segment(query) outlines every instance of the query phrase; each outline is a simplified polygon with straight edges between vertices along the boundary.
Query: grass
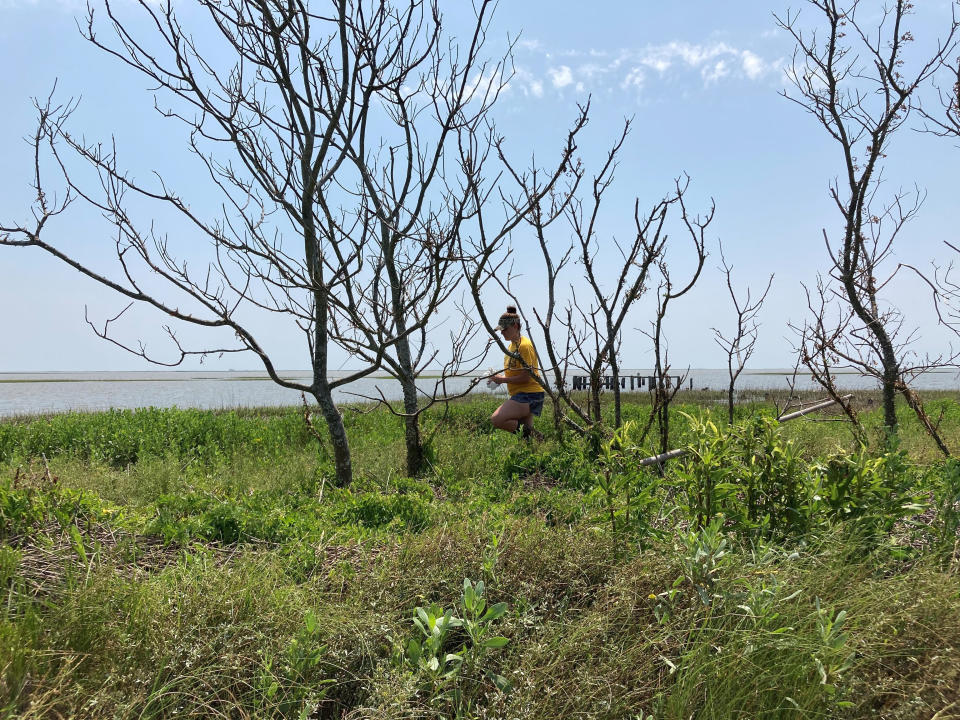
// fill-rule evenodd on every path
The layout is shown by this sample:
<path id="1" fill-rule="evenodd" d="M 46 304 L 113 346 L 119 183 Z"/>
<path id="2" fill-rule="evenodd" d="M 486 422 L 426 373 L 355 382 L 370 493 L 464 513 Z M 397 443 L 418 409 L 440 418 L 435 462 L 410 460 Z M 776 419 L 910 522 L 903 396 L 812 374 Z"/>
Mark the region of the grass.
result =
<path id="1" fill-rule="evenodd" d="M 330 463 L 313 443 L 297 408 L 230 411 L 148 410 L 26 418 L 0 423 L 0 717 L 462 718 L 709 718 L 758 717 L 945 718 L 960 701 L 960 582 L 956 576 L 960 465 L 944 461 L 904 408 L 899 449 L 857 449 L 847 427 L 827 416 L 776 427 L 755 419 L 774 414 L 770 400 L 742 398 L 736 428 L 726 429 L 721 394 L 689 394 L 673 420 L 676 444 L 695 447 L 700 460 L 674 464 L 662 478 L 636 470 L 632 461 L 653 451 L 627 430 L 623 444 L 602 443 L 598 451 L 572 437 L 530 446 L 488 427 L 495 398 L 467 400 L 425 420 L 434 435 L 432 471 L 418 479 L 403 476 L 403 428 L 386 412 L 345 412 L 357 476 L 350 489 L 330 487 Z M 930 393 L 928 403 L 951 447 L 960 447 L 960 408 L 953 393 Z M 482 582 L 487 608 L 506 602 L 501 614 L 471 611 L 463 579 Z M 649 410 L 645 394 L 628 395 L 624 418 L 641 422 Z M 867 434 L 879 439 L 879 412 L 861 399 Z M 414 622 L 419 607 L 437 623 L 423 632 Z"/>

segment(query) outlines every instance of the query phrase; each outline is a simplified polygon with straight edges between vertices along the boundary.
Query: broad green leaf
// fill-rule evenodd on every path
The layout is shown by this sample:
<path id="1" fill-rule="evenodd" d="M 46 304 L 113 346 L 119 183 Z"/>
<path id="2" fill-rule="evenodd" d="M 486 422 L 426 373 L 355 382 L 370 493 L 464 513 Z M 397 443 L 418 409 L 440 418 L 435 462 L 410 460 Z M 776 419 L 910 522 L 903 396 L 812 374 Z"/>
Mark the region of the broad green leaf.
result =
<path id="1" fill-rule="evenodd" d="M 508 644 L 509 640 L 508 638 L 501 636 L 495 636 L 485 640 L 482 645 L 487 648 L 501 648 Z"/>
<path id="2" fill-rule="evenodd" d="M 495 686 L 502 692 L 506 693 L 512 691 L 512 684 L 503 676 L 492 672 L 488 673 L 488 677 Z"/>
<path id="3" fill-rule="evenodd" d="M 504 601 L 491 606 L 481 618 L 480 622 L 488 622 L 500 618 L 506 613 L 508 606 Z"/>
<path id="4" fill-rule="evenodd" d="M 415 639 L 411 639 L 408 644 L 407 649 L 407 658 L 414 664 L 418 664 L 422 655 L 422 648 L 419 642 Z"/>

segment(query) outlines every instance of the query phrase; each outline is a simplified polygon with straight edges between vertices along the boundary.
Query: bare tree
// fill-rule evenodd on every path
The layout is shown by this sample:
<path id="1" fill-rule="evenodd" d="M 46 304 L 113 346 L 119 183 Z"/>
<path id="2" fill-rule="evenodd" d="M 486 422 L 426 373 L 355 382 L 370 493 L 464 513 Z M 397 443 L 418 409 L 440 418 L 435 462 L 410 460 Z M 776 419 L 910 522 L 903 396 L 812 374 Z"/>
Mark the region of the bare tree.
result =
<path id="1" fill-rule="evenodd" d="M 935 112 L 923 106 L 919 110 L 925 121 L 924 131 L 949 139 L 960 140 L 960 54 L 951 62 L 944 62 L 940 69 L 947 84 L 945 88 L 942 82 L 934 82 L 941 107 L 941 112 Z M 935 267 L 934 276 L 933 298 L 935 303 L 942 300 L 946 310 L 940 314 L 941 324 L 956 334 L 960 335 L 960 285 L 956 278 L 956 261 L 952 260 L 943 267 Z M 944 241 L 949 249 L 960 256 L 960 248 L 954 242 Z"/>
<path id="2" fill-rule="evenodd" d="M 483 140 L 473 151 L 484 156 L 490 153 L 494 136 L 485 132 L 488 113 L 508 81 L 507 58 L 491 64 L 480 59 L 494 3 L 488 0 L 477 5 L 477 18 L 469 44 L 464 49 L 440 46 L 440 21 L 435 4 L 425 28 L 429 38 L 422 46 L 398 47 L 397 67 L 418 69 L 416 74 L 395 72 L 376 95 L 388 120 L 374 139 L 369 138 L 373 120 L 366 120 L 360 128 L 357 142 L 349 146 L 346 164 L 354 168 L 354 222 L 346 228 L 334 218 L 335 208 L 327 197 L 321 200 L 327 222 L 322 233 L 332 247 L 354 242 L 358 253 L 366 253 L 367 273 L 357 275 L 345 289 L 346 321 L 335 325 L 335 340 L 371 365 L 379 365 L 400 383 L 403 395 L 400 411 L 381 394 L 379 399 L 404 420 L 407 474 L 416 475 L 423 471 L 425 459 L 419 419 L 422 413 L 441 398 L 449 399 L 444 378 L 474 370 L 481 358 L 464 355 L 478 324 L 467 319 L 451 337 L 440 379 L 428 392 L 416 380 L 439 356 L 428 338 L 428 324 L 454 292 L 461 279 L 458 246 L 461 225 L 471 210 L 473 199 L 466 177 L 480 157 L 467 161 L 458 154 L 463 137 Z"/>
<path id="3" fill-rule="evenodd" d="M 510 239 L 513 232 L 525 221 L 536 229 L 541 247 L 546 243 L 545 229 L 562 216 L 582 178 L 580 161 L 574 161 L 578 136 L 587 123 L 590 108 L 588 103 L 580 107 L 555 165 L 545 170 L 532 158 L 528 167 L 522 169 L 507 156 L 502 137 L 493 142 L 497 152 L 498 169 L 490 171 L 486 154 L 480 155 L 478 149 L 487 145 L 469 134 L 461 145 L 462 163 L 467 170 L 468 184 L 473 201 L 470 207 L 471 232 L 464 231 L 459 246 L 464 276 L 480 322 L 497 348 L 506 354 L 509 350 L 494 329 L 496 320 L 488 315 L 484 302 L 484 294 L 495 288 L 514 301 L 522 317 L 530 318 L 510 287 L 512 274 Z M 557 264 L 547 257 L 546 276 L 549 299 L 546 320 L 533 311 L 545 332 L 545 348 L 539 348 L 531 337 L 542 366 L 547 361 L 550 365 L 533 374 L 553 402 L 555 425 L 558 432 L 564 423 L 583 431 L 582 427 L 563 413 L 561 399 L 567 397 L 562 374 L 556 374 L 563 361 L 557 355 L 549 329 L 555 315 L 557 277 L 570 258 L 568 252 Z M 556 386 L 549 381 L 549 370 L 557 380 Z M 581 420 L 589 421 L 583 412 L 577 408 Z M 499 205 L 500 212 L 496 215 L 492 209 Z"/>
<path id="4" fill-rule="evenodd" d="M 525 312 L 513 284 L 524 280 L 512 272 L 505 245 L 496 245 L 491 238 L 503 243 L 508 236 L 487 231 L 481 217 L 479 236 L 483 243 L 484 258 L 501 258 L 474 265 L 467 274 L 481 315 L 480 289 L 490 282 L 516 303 L 525 317 L 534 317 L 544 341 L 538 353 L 544 368 L 539 381 L 553 402 L 555 430 L 559 433 L 566 426 L 581 434 L 600 423 L 600 377 L 607 366 L 614 371 L 615 423 L 620 425 L 619 380 L 619 354 L 623 325 L 645 290 L 652 270 L 664 271 L 665 265 L 660 264 L 667 242 L 666 225 L 671 208 L 679 206 L 688 231 L 693 227 L 682 202 L 688 183 L 675 182 L 674 191 L 654 204 L 647 213 L 641 212 L 639 199 L 634 200 L 632 218 L 635 229 L 628 241 L 599 242 L 598 222 L 604 196 L 612 183 L 618 155 L 630 130 L 629 120 L 609 151 L 602 166 L 590 183 L 586 199 L 579 195 L 586 172 L 581 161 L 572 161 L 574 139 L 586 117 L 590 103 L 580 108 L 580 118 L 570 134 L 564 156 L 563 177 L 549 176 L 553 184 L 548 193 L 535 169 L 522 176 L 507 167 L 520 189 L 517 198 L 504 197 L 507 217 L 519 217 L 517 207 L 530 205 L 530 212 L 522 216 L 533 231 L 542 256 L 547 295 L 544 302 Z M 572 368 L 584 370 L 592 380 L 586 408 L 571 395 L 567 377 Z M 564 305 L 561 295 L 566 272 L 575 263 L 583 266 L 586 288 L 569 285 L 570 296 Z M 551 227 L 563 216 L 573 233 L 572 243 Z M 610 257 L 601 258 L 601 243 L 606 251 L 615 246 L 619 254 L 612 273 L 602 263 L 610 263 Z"/>
<path id="5" fill-rule="evenodd" d="M 951 62 L 943 62 L 941 69 L 948 85 L 945 89 L 939 82 L 934 86 L 937 90 L 942 111 L 935 113 L 924 107 L 919 108 L 921 114 L 927 122 L 925 130 L 942 137 L 960 139 L 960 55 Z"/>
<path id="6" fill-rule="evenodd" d="M 856 0 L 842 6 L 834 0 L 809 0 L 809 4 L 818 15 L 823 27 L 812 31 L 800 30 L 796 12 L 777 21 L 796 41 L 796 49 L 789 75 L 795 90 L 783 94 L 811 114 L 837 144 L 843 161 L 843 177 L 829 184 L 831 196 L 843 220 L 843 231 L 835 242 L 823 231 L 831 263 L 829 295 L 847 309 L 839 311 L 841 332 L 825 332 L 820 339 L 833 338 L 825 352 L 841 363 L 877 378 L 883 393 L 884 424 L 890 437 L 897 435 L 895 394 L 900 391 L 923 422 L 925 417 L 917 394 L 908 387 L 911 379 L 927 368 L 944 363 L 944 358 L 917 358 L 910 350 L 912 333 L 905 329 L 901 311 L 884 301 L 881 293 L 905 266 L 901 264 L 889 269 L 893 244 L 906 223 L 917 213 L 924 197 L 918 190 L 896 192 L 888 201 L 879 201 L 883 162 L 894 134 L 903 126 L 914 109 L 916 90 L 930 78 L 954 49 L 958 22 L 954 19 L 946 36 L 926 58 L 908 66 L 906 47 L 915 39 L 905 25 L 913 5 L 907 0 L 899 0 L 883 8 L 879 21 L 869 23 L 858 18 L 860 3 Z M 934 432 L 934 438 L 945 453 L 946 447 Z"/>
<path id="7" fill-rule="evenodd" d="M 39 125 L 33 140 L 36 200 L 31 223 L 7 223 L 0 227 L 0 245 L 40 248 L 102 284 L 185 325 L 227 331 L 199 348 L 183 346 L 171 326 L 174 357 L 165 364 L 178 365 L 188 357 L 227 352 L 254 352 L 274 382 L 313 396 L 327 425 L 339 484 L 353 477 L 349 445 L 333 392 L 384 365 L 404 380 L 405 398 L 426 351 L 409 347 L 452 288 L 448 261 L 465 193 L 429 192 L 433 179 L 442 174 L 447 137 L 478 121 L 500 87 L 494 80 L 479 101 L 467 78 L 475 74 L 491 2 L 479 2 L 469 51 L 461 58 L 454 40 L 445 41 L 436 1 L 408 0 L 396 4 L 331 0 L 313 5 L 275 0 L 201 0 L 191 28 L 182 26 L 174 5 L 140 1 L 134 6 L 142 25 L 108 2 L 102 5 L 112 40 L 102 39 L 92 7 L 83 32 L 90 42 L 149 80 L 156 90 L 155 106 L 164 117 L 183 123 L 188 145 L 219 195 L 221 207 L 211 220 L 157 176 L 153 183 L 138 180 L 121 168 L 115 148 L 80 140 L 66 129 L 73 104 L 38 103 Z M 49 239 L 57 217 L 76 202 L 90 204 L 112 225 L 116 266 L 103 271 L 99 258 L 83 257 Z M 254 317 L 259 313 L 301 329 L 313 379 L 304 383 L 280 376 Z M 330 350 L 334 342 L 363 351 L 364 366 L 337 379 L 329 378 Z M 134 217 L 146 202 L 156 202 L 180 218 L 176 233 L 168 236 Z M 113 338 L 110 318 L 97 332 L 152 362 L 163 361 L 145 349 Z M 432 145 L 420 139 L 427 125 L 438 128 Z M 94 171 L 99 182 L 85 182 L 78 164 Z M 208 258 L 198 263 L 199 240 L 207 242 Z M 45 173 L 51 166 L 61 181 L 51 183 Z M 367 323 L 371 312 L 381 312 L 381 322 Z"/>
<path id="8" fill-rule="evenodd" d="M 705 215 L 692 217 L 688 212 L 684 196 L 689 186 L 690 178 L 686 175 L 683 180 L 675 180 L 676 198 L 680 208 L 681 218 L 692 243 L 694 267 L 686 284 L 677 285 L 668 263 L 665 253 L 661 253 L 657 263 L 660 276 L 655 314 L 650 330 L 645 332 L 653 343 L 655 385 L 653 389 L 653 402 L 648 420 L 641 435 L 641 442 L 646 437 L 655 419 L 658 430 L 660 454 L 668 452 L 670 444 L 669 433 L 669 407 L 686 378 L 686 372 L 676 384 L 670 383 L 668 375 L 670 368 L 669 355 L 665 337 L 665 321 L 670 304 L 684 296 L 694 287 L 700 276 L 707 256 L 706 247 L 706 231 L 715 214 L 715 204 L 711 201 L 711 208 Z"/>
<path id="9" fill-rule="evenodd" d="M 725 277 L 727 288 L 733 304 L 736 317 L 736 322 L 732 335 L 728 337 L 714 327 L 715 340 L 727 355 L 727 361 L 729 382 L 727 391 L 728 421 L 732 425 L 734 416 L 734 394 L 736 382 L 755 350 L 759 329 L 758 314 L 771 288 L 774 277 L 772 273 L 762 294 L 754 300 L 748 285 L 743 301 L 738 298 L 733 286 L 732 273 L 733 268 L 727 262 L 720 243 L 721 267 Z"/>
<path id="10" fill-rule="evenodd" d="M 645 215 L 641 217 L 639 197 L 634 201 L 633 218 L 636 231 L 628 244 L 612 238 L 612 243 L 620 257 L 615 261 L 607 255 L 609 243 L 602 255 L 597 237 L 597 224 L 604 194 L 613 182 L 619 152 L 630 130 L 631 121 L 627 120 L 620 136 L 608 153 L 606 161 L 592 182 L 590 203 L 585 211 L 583 201 L 576 199 L 568 205 L 567 215 L 576 240 L 578 257 L 593 297 L 588 311 L 578 305 L 583 324 L 594 339 L 592 362 L 586 362 L 591 380 L 592 404 L 595 422 L 600 422 L 599 381 L 604 365 L 610 365 L 614 403 L 614 428 L 622 426 L 619 353 L 623 325 L 635 303 L 647 289 L 648 276 L 665 249 L 667 238 L 663 230 L 670 206 L 682 200 L 680 189 L 675 194 L 661 200 Z M 609 271 L 611 262 L 616 263 L 614 273 Z M 614 280 L 611 284 L 604 279 L 612 276 Z M 576 346 L 583 348 L 586 344 L 579 342 Z"/>

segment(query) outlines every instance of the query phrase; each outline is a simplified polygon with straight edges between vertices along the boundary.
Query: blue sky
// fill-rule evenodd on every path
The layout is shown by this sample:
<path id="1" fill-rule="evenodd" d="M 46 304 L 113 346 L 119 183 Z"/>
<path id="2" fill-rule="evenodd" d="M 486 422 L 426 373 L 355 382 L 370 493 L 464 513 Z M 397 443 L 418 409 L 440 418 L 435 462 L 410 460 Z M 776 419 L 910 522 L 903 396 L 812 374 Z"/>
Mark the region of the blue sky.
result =
<path id="1" fill-rule="evenodd" d="M 789 3 L 741 2 L 603 2 L 589 6 L 579 1 L 501 3 L 492 25 L 489 46 L 492 53 L 515 36 L 514 73 L 493 114 L 512 154 L 548 158 L 556 154 L 578 104 L 592 96 L 592 114 L 579 149 L 588 169 L 595 168 L 627 116 L 635 118 L 603 220 L 607 262 L 616 265 L 609 238 L 629 234 L 634 196 L 646 207 L 670 190 L 674 178 L 685 171 L 693 177 L 688 200 L 695 210 L 716 201 L 716 218 L 709 232 L 711 254 L 701 284 L 671 310 L 667 334 L 674 366 L 719 367 L 725 361 L 710 328 L 731 326 L 732 312 L 718 264 L 717 240 L 722 240 L 739 286 L 761 287 L 772 272 L 777 278 L 761 317 L 762 327 L 754 367 L 792 366 L 790 322 L 801 323 L 807 311 L 801 285 L 827 268 L 821 229 L 836 233 L 840 226 L 827 194 L 828 181 L 841 170 L 839 151 L 809 116 L 779 95 L 793 48 L 790 38 L 777 27 L 772 13 L 785 14 Z M 75 24 L 84 11 L 78 2 L 0 0 L 0 67 L 4 110 L 0 115 L 0 222 L 25 219 L 31 201 L 29 148 L 23 139 L 34 127 L 31 96 L 45 96 L 57 80 L 59 96 L 83 98 L 70 127 L 90 139 L 115 137 L 124 162 L 141 178 L 157 168 L 179 188 L 193 189 L 194 167 L 182 147 L 182 130 L 157 118 L 146 82 L 81 39 Z M 37 251 L 4 248 L 0 250 L 0 371 L 149 369 L 147 364 L 98 339 L 84 323 L 84 304 L 101 323 L 126 303 Z M 898 241 L 897 260 L 922 265 L 952 258 L 942 241 L 960 242 L 955 176 L 960 150 L 948 141 L 904 129 L 891 147 L 885 173 L 889 190 L 918 185 L 928 193 L 923 210 Z M 79 213 L 56 224 L 53 239 L 105 267 L 113 244 L 90 216 Z M 918 350 L 941 351 L 949 335 L 928 321 L 929 307 L 922 287 L 905 277 L 888 295 L 919 328 Z M 543 307 L 543 285 L 531 237 L 514 237 L 521 299 L 525 307 Z M 641 304 L 626 326 L 622 363 L 629 368 L 649 366 L 649 306 Z M 943 0 L 926 0 L 911 22 L 919 51 L 946 30 L 951 4 Z M 308 365 L 299 336 L 287 330 L 264 325 L 261 329 L 285 369 Z M 161 319 L 143 312 L 119 329 L 129 339 L 144 338 L 150 347 L 162 352 Z M 229 357 L 204 363 L 210 369 L 257 368 L 254 358 Z M 455 28 L 462 19 L 463 3 L 442 4 Z M 680 243 L 671 254 L 680 276 L 689 255 Z M 813 13 L 804 9 L 800 25 L 814 22 Z M 876 12 L 881 3 L 865 0 L 864 9 Z M 492 296 L 495 313 L 506 300 Z"/>

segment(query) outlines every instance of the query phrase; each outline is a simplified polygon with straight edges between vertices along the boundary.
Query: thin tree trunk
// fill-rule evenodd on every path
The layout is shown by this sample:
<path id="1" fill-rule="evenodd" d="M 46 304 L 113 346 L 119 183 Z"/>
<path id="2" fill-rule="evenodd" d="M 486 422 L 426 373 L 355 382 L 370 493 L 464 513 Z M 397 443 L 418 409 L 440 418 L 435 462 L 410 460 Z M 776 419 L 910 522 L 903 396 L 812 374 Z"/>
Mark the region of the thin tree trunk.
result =
<path id="1" fill-rule="evenodd" d="M 417 477 L 424 470 L 424 454 L 419 424 L 419 412 L 416 383 L 406 323 L 403 295 L 402 279 L 397 271 L 393 242 L 395 238 L 390 238 L 387 229 L 382 229 L 385 255 L 385 264 L 391 287 L 391 296 L 396 331 L 398 338 L 396 346 L 397 359 L 400 371 L 399 378 L 403 391 L 406 458 L 406 471 L 409 477 Z"/>
<path id="2" fill-rule="evenodd" d="M 409 477 L 415 477 L 422 473 L 425 468 L 425 458 L 419 423 L 418 405 L 415 382 L 407 376 L 402 383 L 404 399 L 405 419 L 406 470 Z"/>
<path id="3" fill-rule="evenodd" d="M 659 409 L 659 425 L 661 445 L 661 453 L 667 453 L 669 446 L 669 402 L 667 399 L 666 390 L 664 389 L 664 396 Z"/>
<path id="4" fill-rule="evenodd" d="M 600 392 L 601 394 L 601 377 L 597 368 L 591 372 L 591 403 L 593 416 L 596 423 L 600 423 L 602 419 L 601 415 Z"/>
<path id="5" fill-rule="evenodd" d="M 329 306 L 327 296 L 328 288 L 324 285 L 323 270 L 315 230 L 310 221 L 305 226 L 305 247 L 307 260 L 313 286 L 312 291 L 314 303 L 314 331 L 312 352 L 313 376 L 312 393 L 317 402 L 327 426 L 334 457 L 336 478 L 335 483 L 337 487 L 346 487 L 352 483 L 352 462 L 348 439 L 341 414 L 335 403 L 327 375 L 328 344 L 329 340 L 328 323 Z M 309 197 L 304 199 L 305 208 L 309 207 Z"/>
<path id="6" fill-rule="evenodd" d="M 734 421 L 734 402 L 735 380 L 731 380 L 729 384 L 727 396 L 728 414 L 728 424 L 732 425 Z"/>
<path id="7" fill-rule="evenodd" d="M 622 424 L 621 399 L 619 371 L 614 344 L 614 330 L 612 324 L 608 319 L 607 327 L 609 350 L 609 355 L 613 385 L 614 409 L 614 428 L 619 429 Z"/>
<path id="8" fill-rule="evenodd" d="M 327 426 L 334 455 L 336 478 L 337 487 L 347 487 L 352 482 L 352 466 L 351 455 L 342 417 L 332 398 L 332 394 L 327 382 L 324 378 L 316 383 L 314 395 Z"/>
<path id="9" fill-rule="evenodd" d="M 888 368 L 885 361 L 882 388 L 882 397 L 884 416 L 884 423 L 887 434 L 889 438 L 897 437 L 898 429 L 898 425 L 895 407 L 895 400 L 897 380 L 898 374 L 896 364 Z"/>

